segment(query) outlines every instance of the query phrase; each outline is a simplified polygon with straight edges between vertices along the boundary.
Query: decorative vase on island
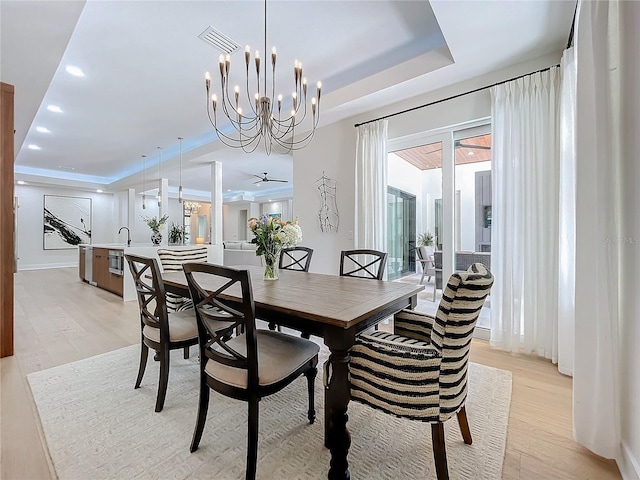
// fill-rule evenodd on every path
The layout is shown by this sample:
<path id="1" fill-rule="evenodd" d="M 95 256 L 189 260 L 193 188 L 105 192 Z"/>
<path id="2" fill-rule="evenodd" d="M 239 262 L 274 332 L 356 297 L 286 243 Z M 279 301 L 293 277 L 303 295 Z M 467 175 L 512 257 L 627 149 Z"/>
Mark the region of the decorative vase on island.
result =
<path id="1" fill-rule="evenodd" d="M 154 232 L 153 232 L 151 236 L 151 240 L 154 245 L 160 245 L 162 241 L 162 234 L 158 231 Z"/>
<path id="2" fill-rule="evenodd" d="M 280 248 L 274 244 L 269 246 L 265 251 L 263 256 L 265 264 L 265 268 L 263 278 L 265 280 L 278 280 L 279 274 L 278 266 L 280 254 Z"/>

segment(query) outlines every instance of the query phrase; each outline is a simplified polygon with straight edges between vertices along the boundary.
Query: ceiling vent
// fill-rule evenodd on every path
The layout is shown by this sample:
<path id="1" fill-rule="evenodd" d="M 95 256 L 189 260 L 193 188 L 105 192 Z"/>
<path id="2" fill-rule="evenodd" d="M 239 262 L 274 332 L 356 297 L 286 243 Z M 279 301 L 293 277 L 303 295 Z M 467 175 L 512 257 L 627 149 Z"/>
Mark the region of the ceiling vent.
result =
<path id="1" fill-rule="evenodd" d="M 200 39 L 216 48 L 226 54 L 230 54 L 241 47 L 239 44 L 218 30 L 211 26 L 210 26 L 202 32 L 199 36 Z"/>

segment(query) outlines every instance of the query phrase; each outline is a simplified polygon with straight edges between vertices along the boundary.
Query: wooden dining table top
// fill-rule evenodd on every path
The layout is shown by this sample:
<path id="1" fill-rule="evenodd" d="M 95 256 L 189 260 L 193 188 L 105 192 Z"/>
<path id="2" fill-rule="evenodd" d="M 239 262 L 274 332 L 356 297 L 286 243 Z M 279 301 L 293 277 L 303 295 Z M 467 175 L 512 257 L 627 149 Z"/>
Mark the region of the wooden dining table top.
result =
<path id="1" fill-rule="evenodd" d="M 238 266 L 233 268 L 249 270 L 251 280 L 254 302 L 257 308 L 263 308 L 324 324 L 348 329 L 356 325 L 362 320 L 400 300 L 411 298 L 424 289 L 423 285 L 314 273 L 285 270 L 279 270 L 279 280 L 263 280 L 263 266 Z M 184 272 L 163 272 L 162 278 L 166 286 L 181 289 L 188 288 Z M 196 278 L 203 288 L 213 291 L 223 284 L 221 278 L 200 274 Z M 229 289 L 229 294 L 234 295 L 233 289 Z"/>

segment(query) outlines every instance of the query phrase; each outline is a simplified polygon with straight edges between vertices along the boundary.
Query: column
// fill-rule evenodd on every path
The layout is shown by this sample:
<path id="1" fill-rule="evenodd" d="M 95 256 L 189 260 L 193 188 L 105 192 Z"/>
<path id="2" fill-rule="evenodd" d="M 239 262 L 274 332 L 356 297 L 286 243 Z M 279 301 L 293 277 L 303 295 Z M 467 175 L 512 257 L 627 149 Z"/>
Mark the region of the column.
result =
<path id="1" fill-rule="evenodd" d="M 212 245 L 222 245 L 223 239 L 223 211 L 222 207 L 223 203 L 222 176 L 222 162 L 216 161 L 211 163 L 211 229 L 210 236 Z"/>

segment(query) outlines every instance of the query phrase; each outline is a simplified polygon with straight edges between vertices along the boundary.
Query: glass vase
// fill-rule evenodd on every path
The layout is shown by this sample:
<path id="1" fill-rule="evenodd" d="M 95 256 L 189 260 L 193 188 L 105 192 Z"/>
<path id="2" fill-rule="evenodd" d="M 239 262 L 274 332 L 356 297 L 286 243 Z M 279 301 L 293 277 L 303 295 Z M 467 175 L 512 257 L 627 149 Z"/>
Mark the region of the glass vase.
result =
<path id="1" fill-rule="evenodd" d="M 263 256 L 264 260 L 265 267 L 263 277 L 264 280 L 277 280 L 279 277 L 279 269 L 278 269 L 280 253 L 280 247 L 276 245 L 271 245 L 266 248 Z"/>

